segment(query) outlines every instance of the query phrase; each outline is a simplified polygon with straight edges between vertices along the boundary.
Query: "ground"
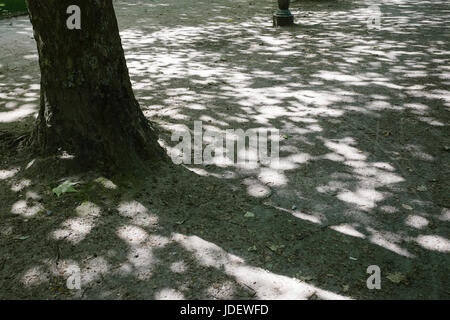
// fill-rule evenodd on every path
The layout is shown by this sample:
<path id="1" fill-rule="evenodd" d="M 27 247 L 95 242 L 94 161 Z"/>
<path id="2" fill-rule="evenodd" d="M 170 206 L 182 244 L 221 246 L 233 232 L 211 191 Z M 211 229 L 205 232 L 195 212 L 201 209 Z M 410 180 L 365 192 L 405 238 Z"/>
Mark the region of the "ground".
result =
<path id="1" fill-rule="evenodd" d="M 33 125 L 39 98 L 39 72 L 35 43 L 27 16 L 0 20 L 0 284 L 0 298 L 83 299 L 442 299 L 450 298 L 449 263 L 449 164 L 450 50 L 447 37 L 450 8 L 446 0 L 378 1 L 382 14 L 379 29 L 368 29 L 367 23 L 370 1 L 297 1 L 292 4 L 297 26 L 274 30 L 271 25 L 274 2 L 259 0 L 212 1 L 162 0 L 115 1 L 124 49 L 136 96 L 146 116 L 156 123 L 161 133 L 161 143 L 170 153 L 172 132 L 184 124 L 192 130 L 196 119 L 212 130 L 260 128 L 278 128 L 282 134 L 280 161 L 277 165 L 248 167 L 242 166 L 153 164 L 139 177 L 122 174 L 107 177 L 95 172 L 76 171 L 67 157 L 36 158 L 16 147 Z M 373 264 L 381 268 L 381 290 L 368 290 L 366 269 Z M 56 196 L 51 190 L 67 179 L 77 182 L 77 192 Z M 65 282 L 78 269 L 81 275 L 81 290 L 69 290 Z"/>

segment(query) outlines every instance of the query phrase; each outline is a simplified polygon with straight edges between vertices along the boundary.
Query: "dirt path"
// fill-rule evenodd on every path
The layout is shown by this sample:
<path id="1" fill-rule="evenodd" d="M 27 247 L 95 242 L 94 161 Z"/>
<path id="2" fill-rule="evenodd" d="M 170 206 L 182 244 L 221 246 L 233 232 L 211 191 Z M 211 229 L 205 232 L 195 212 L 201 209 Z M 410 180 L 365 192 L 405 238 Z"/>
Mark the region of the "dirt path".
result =
<path id="1" fill-rule="evenodd" d="M 170 150 L 172 132 L 183 125 L 193 129 L 194 121 L 201 120 L 207 128 L 221 132 L 227 129 L 274 128 L 281 130 L 281 162 L 276 166 L 164 166 L 135 181 L 116 176 L 101 180 L 95 172 L 74 175 L 60 159 L 34 159 L 12 152 L 7 142 L 16 139 L 32 125 L 39 97 L 39 72 L 31 26 L 25 17 L 0 20 L 0 289 L 0 298 L 199 299 L 244 299 L 285 298 L 296 299 L 449 298 L 449 220 L 449 163 L 450 51 L 448 40 L 450 8 L 446 1 L 379 1 L 381 12 L 380 30 L 367 28 L 369 5 L 363 1 L 297 1 L 292 6 L 298 25 L 287 29 L 271 29 L 272 1 L 210 1 L 169 0 L 115 1 L 123 43 L 135 92 L 144 111 L 162 130 L 161 142 Z M 56 198 L 50 190 L 69 176 L 79 182 L 78 192 Z M 370 290 L 366 288 L 367 266 L 378 265 L 382 273 L 382 290 Z M 68 290 L 65 280 L 79 269 L 81 276 L 81 290 Z M 255 218 L 243 217 L 251 211 Z"/>

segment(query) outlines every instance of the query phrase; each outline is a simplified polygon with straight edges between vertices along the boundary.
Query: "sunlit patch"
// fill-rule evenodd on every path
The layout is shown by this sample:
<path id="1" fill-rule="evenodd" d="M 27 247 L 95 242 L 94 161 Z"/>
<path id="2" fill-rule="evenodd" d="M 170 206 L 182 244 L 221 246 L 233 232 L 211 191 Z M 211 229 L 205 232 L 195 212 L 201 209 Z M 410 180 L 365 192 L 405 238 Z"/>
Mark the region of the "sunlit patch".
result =
<path id="1" fill-rule="evenodd" d="M 102 279 L 102 275 L 104 275 L 108 273 L 110 269 L 109 265 L 105 258 L 101 257 L 97 257 L 90 260 L 85 264 L 81 270 L 81 287 L 86 286 L 91 283 Z M 72 269 L 67 269 L 67 273 L 71 274 L 73 271 L 77 269 L 75 266 L 71 266 Z"/>
<path id="2" fill-rule="evenodd" d="M 149 213 L 148 209 L 138 202 L 133 200 L 133 201 L 124 202 L 119 205 L 118 210 L 121 216 L 130 218 L 132 223 L 136 225 L 145 226 L 149 227 L 150 226 L 157 226 L 158 222 L 158 218 L 157 215 Z"/>
<path id="3" fill-rule="evenodd" d="M 296 156 L 289 157 L 286 159 L 280 159 L 272 160 L 270 163 L 270 168 L 271 170 L 275 170 L 276 174 L 277 174 L 284 177 L 277 179 L 278 183 L 280 183 L 280 185 L 285 184 L 281 181 L 286 181 L 286 177 L 280 172 L 282 171 L 289 170 L 293 170 L 297 168 L 298 167 L 295 162 L 291 160 L 303 161 L 301 159 L 301 155 L 298 157 L 294 157 Z M 267 175 L 267 173 L 266 169 L 262 169 L 262 173 L 260 174 Z"/>
<path id="4" fill-rule="evenodd" d="M 275 208 L 281 211 L 289 213 L 293 216 L 299 219 L 307 221 L 313 223 L 318 224 L 322 224 L 322 219 L 324 218 L 319 215 L 315 215 L 307 214 L 298 210 L 290 210 L 277 206 L 273 206 L 273 208 Z"/>
<path id="5" fill-rule="evenodd" d="M 206 293 L 210 296 L 214 297 L 214 299 L 224 300 L 227 299 L 232 299 L 234 295 L 234 293 L 236 289 L 236 285 L 231 281 L 226 281 L 222 283 L 216 283 L 212 284 L 209 288 L 206 289 Z"/>
<path id="6" fill-rule="evenodd" d="M 396 253 L 403 256 L 410 258 L 415 258 L 415 255 L 411 254 L 408 250 L 400 247 L 396 242 L 400 242 L 401 238 L 397 235 L 390 233 L 382 233 L 372 228 L 368 227 L 367 226 L 366 230 L 372 234 L 369 238 L 369 241 L 374 244 L 378 245 L 386 249 Z"/>
<path id="7" fill-rule="evenodd" d="M 450 209 L 446 208 L 443 208 L 440 216 L 439 217 L 440 220 L 443 221 L 450 221 Z"/>
<path id="8" fill-rule="evenodd" d="M 330 228 L 336 231 L 350 236 L 359 238 L 364 239 L 365 237 L 365 235 L 355 229 L 354 226 L 353 226 L 349 224 L 340 224 L 342 225 L 335 226 L 331 226 Z"/>
<path id="9" fill-rule="evenodd" d="M 187 268 L 187 266 L 185 262 L 183 261 L 179 261 L 171 264 L 169 268 L 170 268 L 171 271 L 175 273 L 182 273 L 186 272 Z"/>
<path id="10" fill-rule="evenodd" d="M 325 146 L 329 148 L 335 152 L 336 153 L 343 156 L 348 160 L 365 161 L 367 158 L 367 156 L 360 152 L 360 150 L 349 145 L 354 143 L 354 139 L 352 138 L 345 138 L 347 139 L 343 139 L 339 142 L 334 142 L 327 140 L 325 140 Z"/>
<path id="11" fill-rule="evenodd" d="M 27 179 L 23 179 L 19 181 L 14 183 L 11 187 L 11 190 L 15 192 L 19 192 L 28 187 L 32 184 L 31 180 Z"/>
<path id="12" fill-rule="evenodd" d="M 62 224 L 62 228 L 54 231 L 53 230 L 52 235 L 53 239 L 58 240 L 66 240 L 75 244 L 81 242 L 90 232 L 94 226 L 94 222 L 92 220 L 84 218 L 74 218 L 66 221 Z"/>
<path id="13" fill-rule="evenodd" d="M 372 163 L 372 167 L 373 166 L 380 169 L 391 171 L 395 171 L 395 169 L 391 164 L 384 162 L 376 162 Z"/>
<path id="14" fill-rule="evenodd" d="M 94 227 L 97 219 L 100 215 L 101 211 L 99 207 L 93 203 L 87 201 L 84 202 L 75 209 L 76 212 L 79 217 L 66 220 L 62 225 L 62 228 L 59 229 L 52 232 L 52 237 L 57 240 L 61 240 L 63 239 L 76 244 L 83 240 L 91 231 Z"/>
<path id="15" fill-rule="evenodd" d="M 158 300 L 184 300 L 185 298 L 183 294 L 179 291 L 174 289 L 164 288 L 155 294 L 155 299 Z"/>
<path id="16" fill-rule="evenodd" d="M 373 189 L 367 189 L 359 188 L 354 192 L 348 191 L 339 193 L 337 196 L 339 200 L 357 205 L 363 209 L 371 209 L 375 207 L 377 202 L 383 200 L 383 194 Z"/>
<path id="17" fill-rule="evenodd" d="M 385 205 L 379 207 L 379 210 L 386 213 L 391 214 L 398 212 L 399 212 L 399 209 L 393 206 Z"/>
<path id="18" fill-rule="evenodd" d="M 445 252 L 450 252 L 450 241 L 447 239 L 441 236 L 435 235 L 422 235 L 417 237 L 416 242 L 421 246 L 426 249 L 434 251 Z"/>
<path id="19" fill-rule="evenodd" d="M 117 267 L 115 268 L 114 273 L 115 274 L 116 274 L 119 276 L 125 277 L 130 275 L 131 274 L 132 274 L 134 268 L 133 267 L 131 263 L 127 262 L 123 263 L 122 263 Z"/>
<path id="20" fill-rule="evenodd" d="M 433 161 L 434 159 L 434 157 L 429 154 L 428 154 L 421 149 L 424 149 L 420 146 L 414 145 L 409 144 L 411 145 L 408 145 L 404 146 L 404 149 L 408 151 L 415 157 L 422 160 L 427 161 Z"/>
<path id="21" fill-rule="evenodd" d="M 285 175 L 279 170 L 270 169 L 266 168 L 262 168 L 258 176 L 258 178 L 262 183 L 273 186 L 281 186 L 286 185 L 288 181 Z"/>
<path id="22" fill-rule="evenodd" d="M 21 282 L 26 286 L 37 286 L 41 284 L 45 283 L 49 281 L 49 273 L 45 270 L 43 266 L 34 266 L 27 270 L 22 277 Z"/>
<path id="23" fill-rule="evenodd" d="M 15 169 L 5 170 L 0 170 L 0 180 L 5 180 L 11 178 L 17 174 L 20 170 L 20 168 L 13 168 Z"/>
<path id="24" fill-rule="evenodd" d="M 100 207 L 93 203 L 88 201 L 85 201 L 75 209 L 75 210 L 77 214 L 78 215 L 82 217 L 97 217 L 99 216 L 101 211 Z"/>
<path id="25" fill-rule="evenodd" d="M 124 240 L 129 246 L 128 261 L 132 267 L 132 273 L 139 279 L 144 280 L 150 278 L 154 267 L 158 261 L 153 255 L 151 242 L 147 241 L 149 238 L 147 233 L 142 229 L 135 226 L 127 225 L 119 228 L 117 232 L 120 238 Z"/>
<path id="26" fill-rule="evenodd" d="M 418 229 L 422 229 L 426 227 L 429 223 L 429 222 L 426 218 L 416 215 L 410 215 L 406 218 L 405 223 L 405 224 L 411 227 Z"/>
<path id="27" fill-rule="evenodd" d="M 320 158 L 325 159 L 332 161 L 339 162 L 343 162 L 345 161 L 345 157 L 343 157 L 343 156 L 333 152 L 334 153 L 329 153 L 324 155 Z"/>
<path id="28" fill-rule="evenodd" d="M 118 188 L 119 187 L 110 180 L 103 177 L 100 177 L 95 180 L 94 181 L 100 184 L 105 188 L 107 189 L 114 190 Z"/>
<path id="29" fill-rule="evenodd" d="M 136 226 L 129 225 L 121 227 L 120 227 L 117 232 L 118 236 L 129 244 L 134 245 L 140 244 L 146 241 L 148 237 L 148 236 L 147 232 Z"/>
<path id="30" fill-rule="evenodd" d="M 209 267 L 213 267 L 224 272 L 228 275 L 233 277 L 238 283 L 247 287 L 255 292 L 256 298 L 263 299 L 307 299 L 314 294 L 323 299 L 346 299 L 346 297 L 324 290 L 315 287 L 295 279 L 273 273 L 263 269 L 254 267 L 248 265 L 240 258 L 227 252 L 213 243 L 204 240 L 195 236 L 186 236 L 179 234 L 173 234 L 173 239 L 181 244 L 186 250 L 190 251 L 201 265 Z"/>
<path id="31" fill-rule="evenodd" d="M 70 160 L 75 158 L 75 155 L 70 154 L 66 151 L 63 151 L 58 157 L 59 159 L 66 160 Z"/>
<path id="32" fill-rule="evenodd" d="M 79 279 L 81 283 L 82 277 L 81 279 L 82 275 L 81 270 L 77 262 L 71 259 L 60 259 L 56 264 L 51 262 L 52 261 L 46 261 L 46 264 L 48 268 L 49 266 L 49 270 L 53 276 L 59 277 L 63 277 L 67 280 L 69 277 L 74 276 L 79 276 L 80 278 Z"/>
<path id="33" fill-rule="evenodd" d="M 169 244 L 172 241 L 168 238 L 157 234 L 150 234 L 146 243 L 146 244 L 151 246 L 152 247 L 160 248 L 165 246 Z"/>
<path id="34" fill-rule="evenodd" d="M 247 190 L 248 194 L 254 197 L 261 198 L 267 197 L 271 192 L 270 188 L 255 179 L 246 179 L 242 182 L 247 186 Z"/>
<path id="35" fill-rule="evenodd" d="M 25 195 L 26 199 L 29 200 L 40 201 L 42 198 L 37 192 L 33 191 L 29 190 L 31 191 L 27 191 Z"/>
<path id="36" fill-rule="evenodd" d="M 20 215 L 23 217 L 30 217 L 34 216 L 45 208 L 39 203 L 31 206 L 28 205 L 27 201 L 23 200 L 20 200 L 13 204 L 13 205 L 11 209 L 11 213 L 15 214 Z"/>
<path id="37" fill-rule="evenodd" d="M 27 170 L 33 166 L 35 164 L 36 160 L 37 159 L 35 159 L 31 160 L 27 165 L 26 168 Z"/>
<path id="38" fill-rule="evenodd" d="M 442 122 L 437 120 L 430 117 L 419 117 L 418 119 L 428 124 L 433 126 L 437 126 L 442 127 L 446 125 Z"/>

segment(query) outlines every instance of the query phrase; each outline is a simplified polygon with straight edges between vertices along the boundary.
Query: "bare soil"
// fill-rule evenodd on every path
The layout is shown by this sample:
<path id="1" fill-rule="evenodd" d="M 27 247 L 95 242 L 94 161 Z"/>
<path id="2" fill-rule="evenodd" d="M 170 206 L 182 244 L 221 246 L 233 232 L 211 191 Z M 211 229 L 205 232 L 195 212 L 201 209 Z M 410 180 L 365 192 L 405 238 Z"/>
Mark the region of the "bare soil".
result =
<path id="1" fill-rule="evenodd" d="M 145 114 L 161 129 L 161 144 L 170 152 L 172 132 L 184 124 L 192 130 L 196 120 L 202 120 L 205 127 L 222 132 L 227 129 L 276 128 L 282 132 L 280 163 L 276 166 L 243 167 L 239 166 L 149 164 L 148 170 L 137 175 L 126 173 L 105 177 L 97 172 L 85 172 L 64 157 L 35 158 L 17 146 L 33 125 L 39 102 L 39 68 L 31 26 L 27 17 L 0 19 L 0 299 L 450 299 L 449 164 L 450 50 L 447 37 L 450 8 L 446 0 L 379 1 L 382 14 L 380 30 L 367 28 L 369 1 L 296 1 L 292 5 L 297 25 L 286 28 L 271 28 L 274 1 L 250 0 L 223 1 L 153 0 L 115 2 L 123 44 L 135 92 Z M 381 267 L 381 290 L 369 290 L 366 284 L 370 264 Z M 51 190 L 67 179 L 77 182 L 77 192 L 56 196 Z M 65 283 L 75 270 L 81 270 L 81 290 L 70 290 Z M 247 212 L 254 213 L 254 218 L 244 217 Z"/>

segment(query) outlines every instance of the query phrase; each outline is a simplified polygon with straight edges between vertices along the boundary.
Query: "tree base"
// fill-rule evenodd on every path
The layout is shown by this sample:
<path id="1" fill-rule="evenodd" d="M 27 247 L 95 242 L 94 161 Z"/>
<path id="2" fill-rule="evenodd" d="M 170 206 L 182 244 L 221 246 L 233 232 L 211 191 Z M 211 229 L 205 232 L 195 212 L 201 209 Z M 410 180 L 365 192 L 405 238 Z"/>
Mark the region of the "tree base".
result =
<path id="1" fill-rule="evenodd" d="M 289 26 L 294 24 L 294 17 L 289 10 L 281 10 L 279 11 L 273 15 L 273 27 L 284 26 Z"/>

